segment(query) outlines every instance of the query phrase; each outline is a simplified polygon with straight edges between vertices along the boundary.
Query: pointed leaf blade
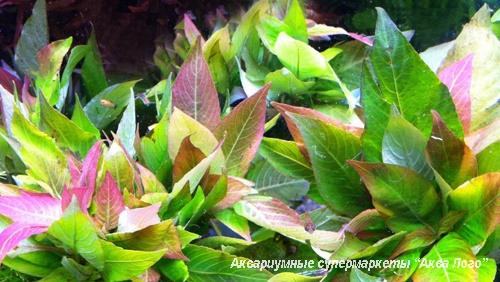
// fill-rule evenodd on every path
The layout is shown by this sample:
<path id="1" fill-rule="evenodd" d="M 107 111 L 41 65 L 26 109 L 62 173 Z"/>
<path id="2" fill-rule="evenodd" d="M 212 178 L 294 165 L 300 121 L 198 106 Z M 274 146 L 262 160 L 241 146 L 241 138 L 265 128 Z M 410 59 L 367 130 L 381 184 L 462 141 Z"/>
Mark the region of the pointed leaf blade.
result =
<path id="1" fill-rule="evenodd" d="M 128 104 L 119 123 L 116 135 L 119 137 L 123 145 L 126 150 L 132 157 L 135 156 L 134 142 L 135 138 L 136 128 L 136 115 L 135 104 L 134 93 L 131 89 L 131 92 L 129 98 Z"/>
<path id="2" fill-rule="evenodd" d="M 221 141 L 227 131 L 227 136 L 222 146 L 222 150 L 226 158 L 227 170 L 228 175 L 243 177 L 247 172 L 251 162 L 257 151 L 263 136 L 264 131 L 266 108 L 266 99 L 267 93 L 270 87 L 269 83 L 255 94 L 241 103 L 228 115 L 224 118 L 214 131 L 214 135 Z"/>
<path id="3" fill-rule="evenodd" d="M 220 121 L 220 108 L 218 100 L 218 95 L 210 73 L 209 67 L 204 58 L 199 40 L 197 40 L 190 53 L 181 68 L 172 88 L 172 106 L 178 108 L 182 111 L 201 123 L 210 129 L 214 129 Z"/>
<path id="4" fill-rule="evenodd" d="M 26 223 L 22 222 L 14 222 L 6 228 L 0 232 L 0 264 L 8 253 L 22 241 L 32 235 L 37 234 L 43 233 L 47 230 L 48 226 L 42 226 L 30 225 Z"/>
<path id="5" fill-rule="evenodd" d="M 134 232 L 155 224 L 157 224 L 161 221 L 158 215 L 158 213 L 161 203 L 156 204 L 141 208 L 130 209 L 126 208 L 119 216 L 118 227 L 117 232 Z"/>
<path id="6" fill-rule="evenodd" d="M 57 220 L 62 216 L 61 201 L 52 197 L 47 194 L 28 194 L 30 195 L 14 196 L 0 196 L 0 214 L 1 214 L 10 218 L 15 222 L 22 222 L 28 224 L 42 226 L 50 226 L 53 222 Z"/>
<path id="7" fill-rule="evenodd" d="M 95 200 L 97 208 L 96 215 L 97 219 L 103 224 L 106 231 L 116 228 L 118 225 L 119 214 L 125 210 L 125 204 L 123 198 L 119 189 L 116 183 L 109 172 L 106 173 L 104 180 L 96 195 Z"/>

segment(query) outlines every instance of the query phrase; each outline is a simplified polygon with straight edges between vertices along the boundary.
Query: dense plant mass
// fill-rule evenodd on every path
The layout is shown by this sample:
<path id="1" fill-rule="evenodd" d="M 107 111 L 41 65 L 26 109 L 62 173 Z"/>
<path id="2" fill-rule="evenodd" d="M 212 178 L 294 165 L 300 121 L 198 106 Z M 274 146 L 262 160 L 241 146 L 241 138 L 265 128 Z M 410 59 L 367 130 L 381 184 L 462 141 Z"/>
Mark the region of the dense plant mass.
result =
<path id="1" fill-rule="evenodd" d="M 3 175 L 0 187 L 0 270 L 29 280 L 43 277 L 42 281 L 268 281 L 381 281 L 435 281 L 448 277 L 448 281 L 494 281 L 500 242 L 500 141 L 500 43 L 498 39 L 498 13 L 491 17 L 487 6 L 480 9 L 455 40 L 418 54 L 408 42 L 411 32 L 402 34 L 382 8 L 377 8 L 376 35 L 367 37 L 306 19 L 299 1 L 257 1 L 245 15 L 216 30 L 205 40 L 187 15 L 179 26 L 171 48 L 158 49 L 153 58 L 163 78 L 146 90 L 136 86 L 137 79 L 109 85 L 94 35 L 86 45 L 72 46 L 72 38 L 49 43 L 44 0 L 38 0 L 23 30 L 14 55 L 15 68 L 0 68 L 1 117 L 0 165 Z M 311 40 L 323 40 L 338 35 L 353 39 L 320 52 L 309 45 Z M 157 120 L 141 119 L 152 111 Z M 283 119 L 287 129 L 277 128 Z"/>

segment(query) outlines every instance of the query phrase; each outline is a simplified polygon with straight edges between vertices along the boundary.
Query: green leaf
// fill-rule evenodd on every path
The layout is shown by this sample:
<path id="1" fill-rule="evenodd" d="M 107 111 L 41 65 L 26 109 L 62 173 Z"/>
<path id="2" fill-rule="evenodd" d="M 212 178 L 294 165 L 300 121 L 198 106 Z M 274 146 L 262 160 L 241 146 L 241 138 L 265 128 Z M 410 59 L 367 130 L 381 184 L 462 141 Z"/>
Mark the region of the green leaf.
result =
<path id="1" fill-rule="evenodd" d="M 261 270 L 257 268 L 247 268 L 246 263 L 248 259 L 237 257 L 223 253 L 223 252 L 200 246 L 188 245 L 184 250 L 185 255 L 191 260 L 185 264 L 188 268 L 190 281 L 205 281 L 209 280 L 218 281 L 246 281 L 250 282 L 257 281 L 267 281 L 273 276 L 266 270 Z M 239 267 L 242 262 L 246 265 L 243 267 Z"/>
<path id="2" fill-rule="evenodd" d="M 355 168 L 360 175 L 363 181 L 371 195 L 373 204 L 385 220 L 387 225 L 394 231 L 411 231 L 417 228 L 427 227 L 433 230 L 435 226 L 441 217 L 441 202 L 431 182 L 430 182 L 415 172 L 404 167 L 387 164 L 370 163 L 355 161 L 348 161 L 349 165 Z"/>
<path id="3" fill-rule="evenodd" d="M 237 214 L 231 209 L 224 209 L 215 214 L 215 217 L 221 222 L 236 233 L 249 242 L 253 241 L 250 235 L 250 228 L 247 219 Z"/>
<path id="4" fill-rule="evenodd" d="M 254 189 L 258 190 L 259 194 L 276 198 L 289 205 L 291 205 L 291 201 L 297 201 L 307 194 L 309 188 L 309 184 L 306 180 L 287 177 L 274 168 L 269 162 L 262 160 L 254 165 L 247 174 L 246 178 L 255 183 Z"/>
<path id="5" fill-rule="evenodd" d="M 450 233 L 450 234 L 441 239 L 420 261 L 420 265 L 419 267 L 412 277 L 413 280 L 420 281 L 478 281 L 478 269 L 474 267 L 453 267 L 455 260 L 464 261 L 468 264 L 470 260 L 477 261 L 469 246 L 460 236 L 454 233 Z M 441 263 L 439 268 L 437 263 Z M 446 263 L 448 266 L 444 267 Z"/>
<path id="6" fill-rule="evenodd" d="M 180 70 L 172 87 L 172 106 L 179 109 L 210 129 L 214 129 L 220 121 L 220 109 L 217 92 L 215 88 L 208 64 L 205 60 L 202 52 L 201 43 L 197 39 L 188 57 L 184 62 Z"/>
<path id="7" fill-rule="evenodd" d="M 308 34 L 307 29 L 306 20 L 304 16 L 304 12 L 301 7 L 298 0 L 292 0 L 292 3 L 287 13 L 284 18 L 284 22 L 289 28 L 292 34 L 289 34 L 296 39 L 306 43 L 308 43 Z"/>
<path id="8" fill-rule="evenodd" d="M 344 82 L 349 89 L 355 89 L 360 87 L 362 68 L 365 60 L 368 55 L 367 49 L 368 47 L 367 45 L 359 41 L 350 41 L 334 46 L 343 51 L 333 58 L 329 63 L 335 71 L 342 82 Z"/>
<path id="9" fill-rule="evenodd" d="M 366 127 L 366 136 L 363 141 L 370 143 L 364 147 L 368 156 L 367 161 L 378 161 L 382 143 L 382 134 L 388 121 L 384 118 L 389 115 L 390 109 L 387 105 L 395 104 L 403 117 L 417 128 L 426 138 L 430 135 L 432 128 L 432 119 L 429 111 L 433 109 L 443 114 L 443 118 L 448 126 L 459 138 L 463 138 L 463 130 L 450 94 L 447 89 L 413 49 L 383 9 L 377 8 L 378 16 L 376 32 L 376 37 L 370 59 L 374 76 L 371 80 L 365 68 L 362 89 L 365 107 Z M 377 81 L 378 85 L 374 83 L 373 78 Z"/>
<path id="10" fill-rule="evenodd" d="M 269 2 L 265 1 L 258 1 L 247 11 L 237 28 L 233 35 L 232 40 L 231 51 L 232 57 L 236 56 L 239 57 L 244 47 L 248 47 L 248 40 L 252 33 L 252 31 L 255 31 L 255 25 L 259 22 L 260 18 L 269 8 Z"/>
<path id="11" fill-rule="evenodd" d="M 111 145 L 108 151 L 104 155 L 102 162 L 102 167 L 99 172 L 99 177 L 97 178 L 101 180 L 96 183 L 103 183 L 105 176 L 106 171 L 109 171 L 116 182 L 121 191 L 126 189 L 135 194 L 134 185 L 134 169 L 129 162 L 125 153 L 120 145 L 116 139 Z"/>
<path id="12" fill-rule="evenodd" d="M 462 31 L 458 37 L 452 50 L 448 52 L 448 56 L 442 64 L 445 67 L 461 60 L 470 54 L 474 53 L 472 80 L 470 89 L 471 105 L 471 117 L 470 132 L 477 130 L 493 122 L 496 118 L 500 116 L 500 107 L 498 101 L 500 98 L 500 70 L 495 67 L 495 62 L 500 61 L 500 41 L 495 36 L 491 28 L 490 13 L 490 8 L 485 4 L 474 16 L 469 23 L 465 25 Z M 445 112 L 435 109 L 441 113 Z M 451 125 L 446 121 L 449 127 Z"/>
<path id="13" fill-rule="evenodd" d="M 349 277 L 351 282 L 381 282 L 385 281 L 383 278 L 372 276 L 363 272 L 363 271 L 357 268 L 354 268 L 351 272 L 350 277 Z"/>
<path id="14" fill-rule="evenodd" d="M 136 114 L 135 105 L 134 92 L 131 90 L 129 97 L 128 105 L 124 112 L 119 124 L 116 135 L 120 140 L 126 150 L 132 157 L 135 156 L 134 142 L 136 135 Z"/>
<path id="15" fill-rule="evenodd" d="M 75 278 L 73 274 L 69 272 L 66 268 L 62 267 L 56 269 L 39 281 L 46 282 L 53 282 L 62 281 L 75 282 L 80 281 L 76 278 Z"/>
<path id="16" fill-rule="evenodd" d="M 107 88 L 108 88 L 108 83 L 106 79 L 103 64 L 100 55 L 95 33 L 93 29 L 87 44 L 89 51 L 86 55 L 83 63 L 81 72 L 82 74 L 82 83 L 85 90 L 89 97 L 89 98 L 93 98 Z"/>
<path id="17" fill-rule="evenodd" d="M 297 126 L 303 138 L 311 160 L 319 193 L 331 208 L 347 215 L 353 216 L 371 206 L 367 199 L 363 188 L 360 184 L 359 177 L 353 168 L 347 166 L 346 160 L 360 159 L 360 141 L 358 137 L 350 133 L 318 119 L 299 115 L 292 113 L 287 113 Z"/>
<path id="18" fill-rule="evenodd" d="M 449 232 L 453 229 L 454 225 L 465 216 L 468 212 L 469 211 L 463 210 L 459 211 L 450 211 L 440 220 L 439 227 L 437 234 L 439 236 Z"/>
<path id="19" fill-rule="evenodd" d="M 49 35 L 45 0 L 38 0 L 33 7 L 33 11 L 32 14 L 25 23 L 18 41 L 14 58 L 15 65 L 25 74 L 29 74 L 38 69 L 38 63 L 35 59 L 40 49 L 49 44 Z"/>
<path id="20" fill-rule="evenodd" d="M 482 175 L 472 179 L 450 193 L 448 200 L 450 210 L 465 210 L 469 212 L 456 228 L 457 233 L 461 235 L 469 244 L 470 246 L 474 247 L 478 245 L 482 246 L 487 238 L 497 227 L 500 223 L 500 211 L 497 209 L 500 204 L 500 172 L 495 172 Z"/>
<path id="21" fill-rule="evenodd" d="M 310 233 L 305 230 L 305 224 L 296 212 L 283 203 L 276 199 L 262 196 L 247 196 L 245 199 L 241 200 L 233 206 L 236 213 L 244 217 L 265 228 L 272 230 L 299 241 L 304 242 L 308 239 L 312 246 L 325 250 L 336 250 L 341 242 L 343 237 L 341 233 L 319 230 Z"/>
<path id="22" fill-rule="evenodd" d="M 73 73 L 79 62 L 83 60 L 84 57 L 91 51 L 88 45 L 80 45 L 74 46 L 71 50 L 70 55 L 67 61 L 63 72 L 61 76 L 60 89 L 60 94 L 59 99 L 56 106 L 59 110 L 61 110 L 69 93 L 70 86 L 74 85 L 73 84 L 72 77 Z M 75 99 L 79 99 L 78 95 L 75 95 Z"/>
<path id="23" fill-rule="evenodd" d="M 80 100 L 76 94 L 75 99 L 75 107 L 72 115 L 71 120 L 74 123 L 81 129 L 86 132 L 93 134 L 96 138 L 100 138 L 100 133 L 98 129 L 94 126 L 88 117 L 85 113 L 81 105 Z"/>
<path id="24" fill-rule="evenodd" d="M 96 136 L 90 133 L 84 131 L 73 122 L 50 105 L 43 95 L 39 96 L 40 110 L 40 119 L 39 128 L 47 134 L 54 138 L 59 147 L 70 149 L 71 151 L 76 153 L 83 159 L 97 140 Z"/>
<path id="25" fill-rule="evenodd" d="M 55 242 L 58 246 L 75 251 L 77 253 L 99 270 L 103 269 L 105 261 L 105 253 L 102 248 L 92 223 L 88 217 L 80 210 L 75 197 L 73 197 L 72 201 L 64 213 L 63 217 L 59 220 L 54 222 L 47 231 L 49 235 L 56 239 Z"/>
<path id="26" fill-rule="evenodd" d="M 326 59 L 317 51 L 307 44 L 291 37 L 284 32 L 281 32 L 277 38 L 276 43 L 274 46 L 274 51 L 281 63 L 297 77 L 302 80 L 305 79 L 324 76 L 323 75 L 328 71 Z"/>
<path id="27" fill-rule="evenodd" d="M 427 247 L 433 243 L 437 239 L 433 231 L 427 228 L 419 228 L 406 235 L 401 241 L 396 248 L 389 258 L 390 259 L 397 257 L 403 253 L 419 248 Z"/>
<path id="28" fill-rule="evenodd" d="M 295 142 L 278 139 L 264 137 L 259 147 L 259 153 L 280 172 L 287 176 L 295 178 L 303 178 L 310 182 L 315 182 L 314 174 L 310 163 L 304 158 Z"/>
<path id="29" fill-rule="evenodd" d="M 271 85 L 267 84 L 255 94 L 241 103 L 224 118 L 214 131 L 214 135 L 220 140 L 227 134 L 225 141 L 222 146 L 222 150 L 226 158 L 227 170 L 228 175 L 243 177 L 248 170 L 251 162 L 257 152 L 258 148 L 263 136 L 264 130 L 266 110 L 266 95 Z"/>
<path id="30" fill-rule="evenodd" d="M 168 220 L 157 224 L 151 225 L 139 230 L 132 232 L 119 232 L 108 234 L 106 235 L 106 239 L 111 242 L 118 246 L 128 249 L 143 251 L 154 251 L 168 248 L 165 242 L 165 239 L 168 235 L 170 228 L 173 223 L 173 220 Z"/>
<path id="31" fill-rule="evenodd" d="M 291 71 L 286 68 L 282 68 L 273 72 L 269 72 L 265 77 L 265 83 L 272 82 L 271 90 L 280 93 L 286 93 L 292 95 L 298 95 L 305 94 L 313 86 L 314 82 L 305 82 L 298 79 Z"/>
<path id="32" fill-rule="evenodd" d="M 85 105 L 84 110 L 85 113 L 98 130 L 102 130 L 119 116 L 121 112 L 128 104 L 129 100 L 131 88 L 133 88 L 137 81 L 130 81 L 123 83 L 114 85 L 105 89 L 90 100 L 88 104 Z"/>
<path id="33" fill-rule="evenodd" d="M 176 260 L 165 259 L 161 259 L 156 265 L 158 270 L 169 279 L 175 282 L 183 282 L 187 280 L 189 276 L 188 268 L 187 267 L 184 261 Z"/>
<path id="34" fill-rule="evenodd" d="M 296 282 L 310 282 L 321 281 L 322 277 L 318 276 L 313 277 L 300 275 L 295 273 L 289 272 L 283 272 L 274 276 L 270 279 L 267 281 L 270 282 L 291 281 Z"/>
<path id="35" fill-rule="evenodd" d="M 37 89 L 44 95 L 51 105 L 55 105 L 59 101 L 60 89 L 60 85 L 59 76 L 61 65 L 66 54 L 70 49 L 72 42 L 71 36 L 70 38 L 53 42 L 41 49 L 37 55 L 38 66 L 39 66 L 36 76 L 35 84 Z"/>
<path id="36" fill-rule="evenodd" d="M 51 190 L 47 191 L 54 196 L 61 195 L 64 185 L 70 182 L 70 176 L 65 155 L 61 151 L 56 145 L 55 140 L 44 133 L 39 131 L 34 125 L 24 118 L 17 108 L 18 107 L 14 107 L 14 113 L 11 126 L 13 136 L 19 141 L 21 145 L 20 154 L 24 162 L 29 168 L 26 172 L 33 178 L 47 183 Z"/>
<path id="37" fill-rule="evenodd" d="M 454 189 L 477 175 L 477 163 L 473 152 L 466 146 L 464 142 L 453 134 L 448 128 L 437 112 L 432 111 L 433 123 L 432 135 L 427 144 L 427 157 L 431 166 L 440 177 Z"/>
<path id="38" fill-rule="evenodd" d="M 203 46 L 203 51 L 204 57 L 207 62 L 214 81 L 215 87 L 218 93 L 226 93 L 229 91 L 230 81 L 231 78 L 227 63 L 232 59 L 230 56 L 230 38 L 228 26 L 226 26 L 214 32 Z"/>
<path id="39" fill-rule="evenodd" d="M 178 218 L 178 223 L 182 226 L 187 226 L 187 224 L 192 216 L 200 209 L 205 199 L 202 189 L 198 187 L 198 188 L 195 193 L 195 194 L 190 201 L 181 208 Z"/>
<path id="40" fill-rule="evenodd" d="M 39 251 L 18 255 L 20 256 L 12 257 L 7 256 L 3 259 L 2 264 L 10 268 L 22 273 L 37 277 L 45 277 L 50 274 L 50 272 L 61 266 L 61 257 L 52 252 L 44 251 Z"/>
<path id="41" fill-rule="evenodd" d="M 496 172 L 500 171 L 500 162 L 498 161 L 500 158 L 500 141 L 489 146 L 476 156 L 478 165 L 478 175 L 484 174 L 490 172 Z"/>
<path id="42" fill-rule="evenodd" d="M 128 280 L 133 278 L 144 272 L 161 258 L 166 251 L 166 249 L 151 252 L 127 250 L 116 246 L 108 241 L 100 240 L 105 256 L 105 261 L 104 268 L 101 273 L 105 281 L 117 281 Z"/>
<path id="43" fill-rule="evenodd" d="M 87 265 L 84 265 L 80 264 L 71 258 L 65 257 L 63 257 L 61 262 L 67 272 L 71 274 L 69 277 L 70 278 L 76 279 L 78 281 L 92 281 L 96 280 L 101 277 L 100 276 L 96 269 L 91 266 Z M 56 281 L 60 281 L 62 280 L 58 280 Z"/>
<path id="44" fill-rule="evenodd" d="M 401 116 L 394 105 L 393 105 L 390 118 L 382 141 L 382 158 L 384 163 L 404 166 L 418 173 L 427 179 L 431 180 L 433 177 L 432 171 L 427 162 L 425 153 L 425 149 L 427 144 L 426 139 L 419 130 Z"/>
<path id="45" fill-rule="evenodd" d="M 331 260 L 346 260 L 353 255 L 365 249 L 370 246 L 370 244 L 356 237 L 350 232 L 344 232 L 344 238 L 342 243 L 339 247 L 329 258 Z"/>
<path id="46" fill-rule="evenodd" d="M 356 259 L 373 257 L 375 254 L 387 247 L 392 250 L 396 244 L 400 242 L 406 234 L 406 232 L 402 231 L 385 238 L 380 240 L 364 249 L 356 253 L 349 257 L 349 259 Z"/>
<path id="47" fill-rule="evenodd" d="M 145 136 L 141 139 L 141 148 L 144 159 L 142 163 L 147 165 L 151 172 L 155 173 L 160 181 L 163 181 L 166 177 L 168 171 L 171 171 L 172 166 L 172 162 L 168 153 L 168 142 L 167 133 L 169 125 L 170 115 L 164 115 L 158 124 L 154 128 L 152 134 Z"/>
<path id="48" fill-rule="evenodd" d="M 494 281 L 496 274 L 497 270 L 497 266 L 495 260 L 491 258 L 479 256 L 476 259 L 481 261 L 481 267 L 478 268 L 478 281 L 483 282 L 485 282 Z"/>

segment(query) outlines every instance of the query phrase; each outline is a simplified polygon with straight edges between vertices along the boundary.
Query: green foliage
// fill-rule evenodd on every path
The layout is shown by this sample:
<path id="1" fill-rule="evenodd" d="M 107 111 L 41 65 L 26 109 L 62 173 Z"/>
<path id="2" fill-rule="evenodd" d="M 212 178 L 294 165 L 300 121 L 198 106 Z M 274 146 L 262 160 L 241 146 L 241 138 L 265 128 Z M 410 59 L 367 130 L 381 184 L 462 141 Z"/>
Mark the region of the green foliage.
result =
<path id="1" fill-rule="evenodd" d="M 491 281 L 497 268 L 493 258 L 500 245 L 498 202 L 500 175 L 498 164 L 500 132 L 496 103 L 498 74 L 492 68 L 488 77 L 482 70 L 495 67 L 498 40 L 489 29 L 492 25 L 486 8 L 481 9 L 471 23 L 479 28 L 476 36 L 467 25 L 447 57 L 432 63 L 444 70 L 437 76 L 418 55 L 384 10 L 379 8 L 374 42 L 331 25 L 307 25 L 301 1 L 261 1 L 256 2 L 243 17 L 220 29 L 205 41 L 188 15 L 178 27 L 172 54 L 160 49 L 154 57 L 164 79 L 144 90 L 137 85 L 138 80 L 108 83 L 94 33 L 86 44 L 71 48 L 72 38 L 51 43 L 43 41 L 46 32 L 44 1 L 37 1 L 34 14 L 23 31 L 16 53 L 16 63 L 22 72 L 33 75 L 32 96 L 27 83 L 21 93 L 16 93 L 18 81 L 12 86 L 1 85 L 0 169 L 6 173 L 0 188 L 0 271 L 8 269 L 47 281 L 61 280 L 110 281 L 185 281 L 226 280 L 251 281 L 317 281 L 321 279 L 362 281 L 403 280 L 425 281 L 440 278 Z M 322 259 L 357 261 L 385 260 L 404 263 L 407 268 L 387 267 L 330 268 L 328 273 L 319 271 Z M 318 52 L 308 41 L 338 33 L 359 39 Z M 255 260 L 272 259 L 311 261 L 313 265 L 292 268 L 255 265 Z M 293 140 L 264 137 L 266 131 L 285 124 Z M 144 120 L 143 104 L 156 103 L 153 120 Z M 82 93 L 74 93 L 72 77 L 81 73 Z M 480 54 L 468 43 L 487 44 L 488 50 Z M 230 105 L 238 94 L 247 97 L 236 107 Z M 451 267 L 457 259 L 474 267 Z M 284 122 L 270 116 L 276 108 Z M 323 205 L 312 210 L 309 199 Z M 447 267 L 428 266 L 438 260 Z M 36 35 L 36 27 L 45 31 Z"/>

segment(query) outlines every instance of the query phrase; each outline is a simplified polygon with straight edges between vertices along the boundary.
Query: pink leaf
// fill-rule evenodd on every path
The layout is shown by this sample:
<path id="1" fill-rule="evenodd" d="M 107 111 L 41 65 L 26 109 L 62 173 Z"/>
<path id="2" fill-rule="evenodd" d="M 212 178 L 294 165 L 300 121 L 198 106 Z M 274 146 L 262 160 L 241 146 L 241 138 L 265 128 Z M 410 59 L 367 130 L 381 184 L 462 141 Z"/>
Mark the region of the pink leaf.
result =
<path id="1" fill-rule="evenodd" d="M 271 84 L 269 82 L 255 94 L 241 103 L 225 117 L 213 133 L 220 141 L 227 132 L 226 140 L 221 147 L 226 158 L 227 168 L 228 175 L 243 177 L 246 173 L 257 151 L 263 136 L 265 123 L 266 107 L 266 97 Z"/>
<path id="2" fill-rule="evenodd" d="M 452 96 L 453 101 L 455 104 L 459 118 L 461 121 L 466 135 L 469 132 L 471 120 L 471 106 L 470 93 L 473 65 L 474 54 L 472 53 L 461 60 L 449 66 L 441 71 L 438 76 L 442 83 L 447 86 Z"/>
<path id="3" fill-rule="evenodd" d="M 188 14 L 184 14 L 184 29 L 186 37 L 190 45 L 191 44 L 192 45 L 196 40 L 199 36 L 201 43 L 202 47 L 205 43 L 205 41 L 202 37 L 200 32 L 192 21 Z"/>
<path id="4" fill-rule="evenodd" d="M 348 35 L 353 38 L 370 46 L 373 46 L 373 42 L 369 39 L 368 38 L 363 36 L 356 33 L 350 32 L 348 32 Z"/>
<path id="5" fill-rule="evenodd" d="M 94 191 L 87 187 L 74 187 L 70 190 L 67 189 L 67 186 L 64 186 L 62 196 L 62 210 L 64 211 L 68 207 L 72 200 L 73 195 L 75 195 L 77 199 L 80 209 L 86 214 L 88 214 L 87 208 L 88 208 Z"/>
<path id="6" fill-rule="evenodd" d="M 102 151 L 101 148 L 102 141 L 97 141 L 99 142 L 95 143 L 88 153 L 84 161 L 82 168 L 82 173 L 79 180 L 79 186 L 84 187 L 88 187 L 93 192 L 95 189 L 95 185 L 97 174 L 97 168 L 100 156 Z"/>
<path id="7" fill-rule="evenodd" d="M 220 109 L 218 95 L 207 63 L 204 58 L 201 45 L 199 40 L 197 40 L 188 57 L 183 64 L 175 81 L 172 88 L 172 107 L 176 107 L 205 126 L 210 129 L 214 129 L 220 121 Z"/>
<path id="8" fill-rule="evenodd" d="M 71 153 L 67 152 L 66 156 L 70 174 L 72 179 L 72 183 L 74 186 L 78 186 L 78 182 L 81 176 L 81 162 L 80 164 Z"/>
<path id="9" fill-rule="evenodd" d="M 45 232 L 48 228 L 48 226 L 36 226 L 32 225 L 22 222 L 14 222 L 6 228 L 0 233 L 0 265 L 3 260 L 7 254 L 9 252 L 23 240 L 34 234 L 39 234 Z"/>
<path id="10" fill-rule="evenodd" d="M 29 225 L 44 226 L 49 226 L 56 220 L 60 219 L 62 215 L 61 202 L 60 200 L 54 198 L 48 194 L 22 193 L 22 196 L 4 196 L 0 197 L 0 214 L 1 214 L 10 218 L 15 222 L 25 223 Z"/>
<path id="11" fill-rule="evenodd" d="M 11 74 L 7 71 L 0 67 L 0 85 L 2 85 L 8 92 L 13 93 L 15 92 L 14 89 L 18 92 L 16 93 L 21 93 L 22 84 L 20 80 Z"/>
<path id="12" fill-rule="evenodd" d="M 254 183 L 245 179 L 231 176 L 228 176 L 228 183 L 227 192 L 224 198 L 214 206 L 211 210 L 212 213 L 215 213 L 231 206 L 242 199 L 244 196 L 258 192 L 250 187 L 255 185 Z"/>
<path id="13" fill-rule="evenodd" d="M 118 219 L 121 212 L 125 211 L 125 204 L 119 188 L 109 172 L 107 171 L 103 182 L 97 194 L 95 199 L 97 207 L 96 217 L 103 223 L 106 230 L 108 231 L 118 226 Z"/>
<path id="14" fill-rule="evenodd" d="M 146 207 L 142 208 L 130 209 L 126 208 L 119 216 L 118 227 L 118 232 L 134 232 L 155 224 L 157 224 L 161 221 L 158 215 L 158 213 L 161 203 L 156 204 Z"/>

